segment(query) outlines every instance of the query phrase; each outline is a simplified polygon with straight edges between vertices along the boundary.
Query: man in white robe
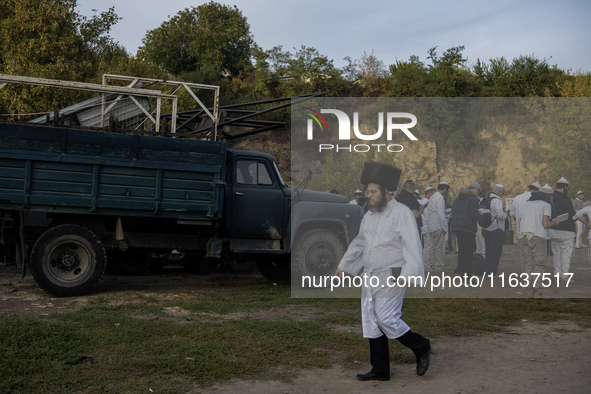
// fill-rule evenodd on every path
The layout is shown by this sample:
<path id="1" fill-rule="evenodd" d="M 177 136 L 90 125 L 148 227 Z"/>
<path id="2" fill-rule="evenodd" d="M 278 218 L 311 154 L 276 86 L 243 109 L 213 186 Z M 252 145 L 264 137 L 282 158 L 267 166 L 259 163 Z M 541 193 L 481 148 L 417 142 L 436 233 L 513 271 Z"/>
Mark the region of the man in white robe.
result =
<path id="1" fill-rule="evenodd" d="M 584 247 L 582 240 L 583 239 L 584 225 L 582 221 L 576 221 L 575 224 L 576 229 L 575 248 L 579 249 L 580 248 Z M 584 208 L 584 192 L 581 190 L 577 192 L 577 196 L 573 201 L 573 207 L 575 210 L 575 212 L 580 210 Z"/>
<path id="2" fill-rule="evenodd" d="M 588 239 L 589 243 L 587 251 L 588 262 L 591 263 L 591 223 L 585 220 L 588 218 L 591 218 L 591 204 L 586 202 L 586 205 L 580 210 L 576 212 L 575 219 L 576 219 L 588 227 L 590 231 L 589 230 Z"/>
<path id="3" fill-rule="evenodd" d="M 529 199 L 525 202 L 521 208 L 520 216 L 520 227 L 519 244 L 526 260 L 524 268 L 524 272 L 531 278 L 529 290 L 529 298 L 543 298 L 542 289 L 543 291 L 542 281 L 533 280 L 532 274 L 540 275 L 544 272 L 547 258 L 546 253 L 547 249 L 546 242 L 548 238 L 547 229 L 551 228 L 560 224 L 560 220 L 552 221 L 550 220 L 552 208 L 552 198 L 553 190 L 547 183 L 537 191 L 533 191 Z"/>
<path id="4" fill-rule="evenodd" d="M 417 229 L 417 222 L 410 209 L 389 196 L 389 190 L 396 189 L 401 171 L 394 167 L 385 164 L 372 162 L 365 164 L 360 182 L 367 186 L 367 196 L 370 209 L 363 218 L 358 236 L 350 244 L 335 273 L 339 278 L 345 273 L 356 276 L 362 273 L 368 277 L 362 290 L 362 320 L 364 337 L 369 339 L 372 370 L 368 373 L 356 375 L 358 380 L 389 380 L 390 376 L 388 339 L 397 339 L 414 352 L 417 362 L 417 375 L 423 375 L 429 367 L 431 347 L 428 339 L 411 331 L 409 326 L 401 319 L 401 310 L 406 286 L 389 286 L 394 282 L 394 278 L 402 277 L 396 282 L 404 284 L 402 279 L 420 284 L 424 279 L 424 271 L 421 244 Z"/>
<path id="5" fill-rule="evenodd" d="M 440 182 L 435 193 L 430 197 L 428 205 L 424 212 L 426 220 L 424 220 L 424 245 L 423 256 L 424 262 L 430 272 L 441 272 L 444 266 L 444 262 L 446 235 L 448 232 L 448 221 L 446 213 L 445 201 L 450 188 L 448 182 Z"/>
<path id="6" fill-rule="evenodd" d="M 510 213 L 516 220 L 516 238 L 517 240 L 521 239 L 521 219 L 523 214 L 525 202 L 531 197 L 532 193 L 537 191 L 543 186 L 537 181 L 536 181 L 529 185 L 528 186 L 528 190 L 521 194 L 517 196 L 513 199 L 513 208 Z M 525 271 L 526 261 L 524 252 L 524 248 L 520 248 L 520 264 L 521 272 L 524 273 Z"/>

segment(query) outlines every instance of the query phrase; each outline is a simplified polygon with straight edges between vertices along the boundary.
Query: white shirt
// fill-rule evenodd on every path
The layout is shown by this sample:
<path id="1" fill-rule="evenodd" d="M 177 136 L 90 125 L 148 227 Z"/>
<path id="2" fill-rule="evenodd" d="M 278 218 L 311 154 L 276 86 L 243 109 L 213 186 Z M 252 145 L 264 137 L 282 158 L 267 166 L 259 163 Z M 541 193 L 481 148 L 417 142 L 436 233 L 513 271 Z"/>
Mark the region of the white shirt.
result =
<path id="1" fill-rule="evenodd" d="M 442 194 L 438 190 L 430 197 L 428 205 L 424 212 L 423 225 L 424 233 L 431 233 L 436 231 L 441 230 L 447 231 L 446 217 L 445 210 L 445 200 Z"/>
<path id="2" fill-rule="evenodd" d="M 531 235 L 546 239 L 548 240 L 547 229 L 543 227 L 543 217 L 546 216 L 551 217 L 551 205 L 545 201 L 539 200 L 527 201 L 522 208 L 521 219 L 521 234 L 520 238 Z"/>
<path id="3" fill-rule="evenodd" d="M 584 207 L 580 210 L 576 211 L 576 215 L 573 217 L 576 218 L 581 217 L 586 214 L 588 217 L 589 218 L 591 219 L 591 205 Z M 589 231 L 589 238 L 591 241 L 591 231 Z"/>
<path id="4" fill-rule="evenodd" d="M 507 216 L 503 209 L 503 204 L 501 198 L 492 192 L 490 195 L 491 200 L 490 209 L 492 221 L 491 225 L 484 230 L 488 231 L 492 231 L 498 229 L 505 230 L 505 220 Z"/>
<path id="5" fill-rule="evenodd" d="M 581 207 L 584 207 L 584 201 L 578 197 L 573 200 L 573 208 L 574 206 L 575 210 L 579 210 L 583 208 Z"/>
<path id="6" fill-rule="evenodd" d="M 430 200 L 427 198 L 422 198 L 419 202 L 423 208 L 424 210 L 422 214 L 421 213 L 421 218 L 423 225 L 421 228 L 421 234 L 424 234 L 426 229 L 425 224 L 427 220 L 426 210 L 425 206 L 429 203 Z"/>
<path id="7" fill-rule="evenodd" d="M 381 212 L 370 210 L 364 215 L 358 236 L 351 242 L 338 267 L 343 271 L 351 275 L 359 275 L 365 268 L 365 272 L 380 272 L 393 267 L 402 267 L 401 276 L 419 276 L 424 277 L 424 270 L 422 256 L 422 248 L 418 233 L 416 220 L 413 213 L 407 206 L 392 199 Z"/>
<path id="8" fill-rule="evenodd" d="M 513 199 L 513 209 L 510 214 L 516 219 L 516 229 L 517 239 L 519 239 L 521 231 L 520 228 L 520 218 L 522 214 L 523 208 L 526 202 L 531 196 L 532 192 L 527 191 L 517 196 Z"/>

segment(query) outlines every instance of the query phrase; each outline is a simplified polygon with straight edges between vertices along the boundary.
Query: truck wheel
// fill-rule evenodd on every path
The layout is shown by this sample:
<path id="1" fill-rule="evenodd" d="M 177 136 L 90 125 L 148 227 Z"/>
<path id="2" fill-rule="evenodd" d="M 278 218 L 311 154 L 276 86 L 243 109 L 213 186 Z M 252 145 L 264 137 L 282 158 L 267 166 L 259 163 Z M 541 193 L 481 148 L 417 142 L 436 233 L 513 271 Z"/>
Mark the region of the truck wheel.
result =
<path id="1" fill-rule="evenodd" d="M 61 225 L 50 229 L 41 235 L 32 248 L 30 262 L 31 272 L 36 283 L 44 290 L 56 296 L 72 296 L 84 294 L 92 288 L 100 279 L 105 271 L 106 263 L 106 255 L 105 250 L 99 238 L 91 231 L 81 226 L 75 225 Z"/>
<path id="2" fill-rule="evenodd" d="M 324 229 L 319 229 L 306 232 L 299 238 L 292 252 L 294 261 L 293 262 L 294 277 L 298 278 L 302 276 L 328 276 L 333 275 L 346 249 L 344 244 L 335 233 Z"/>
<path id="3" fill-rule="evenodd" d="M 288 281 L 291 277 L 291 270 L 289 258 L 275 256 L 273 257 L 265 257 L 258 259 L 257 264 L 258 271 L 266 278 L 273 281 Z"/>

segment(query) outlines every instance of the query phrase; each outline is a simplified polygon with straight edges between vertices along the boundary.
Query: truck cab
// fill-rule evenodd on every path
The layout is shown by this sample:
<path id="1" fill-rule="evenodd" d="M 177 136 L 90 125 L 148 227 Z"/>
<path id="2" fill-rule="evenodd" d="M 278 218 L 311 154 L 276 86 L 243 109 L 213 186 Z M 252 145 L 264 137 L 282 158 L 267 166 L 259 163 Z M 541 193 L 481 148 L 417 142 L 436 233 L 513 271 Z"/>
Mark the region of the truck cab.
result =
<path id="1" fill-rule="evenodd" d="M 291 191 L 284 182 L 279 172 L 272 156 L 264 153 L 238 150 L 228 150 L 226 179 L 227 183 L 223 233 L 230 238 L 232 252 L 249 252 L 281 249 L 285 250 L 284 242 L 288 231 Z"/>
<path id="2" fill-rule="evenodd" d="M 255 256 L 260 273 L 267 277 L 276 280 L 302 275 L 324 275 L 333 273 L 349 242 L 357 235 L 361 218 L 359 207 L 349 204 L 347 198 L 339 195 L 301 189 L 294 191 L 285 184 L 272 156 L 264 153 L 238 150 L 228 150 L 226 166 L 226 179 L 227 183 L 221 235 L 227 244 L 224 249 L 234 256 Z"/>

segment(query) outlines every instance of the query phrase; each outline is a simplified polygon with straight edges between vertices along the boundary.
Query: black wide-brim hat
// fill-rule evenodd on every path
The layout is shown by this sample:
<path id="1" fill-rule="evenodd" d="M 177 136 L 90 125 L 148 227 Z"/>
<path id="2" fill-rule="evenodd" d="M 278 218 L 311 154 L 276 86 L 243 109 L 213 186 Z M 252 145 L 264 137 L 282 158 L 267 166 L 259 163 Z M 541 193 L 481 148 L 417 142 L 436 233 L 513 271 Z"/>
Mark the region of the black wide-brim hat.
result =
<path id="1" fill-rule="evenodd" d="M 365 162 L 361 178 L 361 183 L 367 186 L 370 183 L 375 183 L 380 184 L 381 187 L 392 191 L 396 190 L 398 185 L 401 174 L 401 169 L 387 164 L 376 162 Z"/>

